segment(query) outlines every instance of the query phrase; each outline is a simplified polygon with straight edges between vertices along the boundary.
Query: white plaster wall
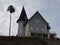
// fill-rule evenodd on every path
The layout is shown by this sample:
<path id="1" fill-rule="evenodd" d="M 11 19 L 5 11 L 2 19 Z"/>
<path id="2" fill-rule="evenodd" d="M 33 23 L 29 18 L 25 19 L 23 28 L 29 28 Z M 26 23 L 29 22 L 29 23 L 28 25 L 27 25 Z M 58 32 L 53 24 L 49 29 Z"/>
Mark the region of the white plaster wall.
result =
<path id="1" fill-rule="evenodd" d="M 25 36 L 25 29 L 23 25 L 23 21 L 19 21 L 21 22 L 18 22 L 18 36 Z"/>

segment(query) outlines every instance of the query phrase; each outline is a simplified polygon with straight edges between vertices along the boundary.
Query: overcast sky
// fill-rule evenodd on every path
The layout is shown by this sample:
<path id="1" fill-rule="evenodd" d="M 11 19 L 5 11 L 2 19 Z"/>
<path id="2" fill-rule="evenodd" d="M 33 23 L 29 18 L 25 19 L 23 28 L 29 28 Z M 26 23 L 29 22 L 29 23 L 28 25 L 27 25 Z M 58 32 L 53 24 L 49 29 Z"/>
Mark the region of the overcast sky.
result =
<path id="1" fill-rule="evenodd" d="M 17 34 L 18 28 L 18 24 L 16 22 L 20 15 L 23 5 L 24 4 L 25 9 L 28 17 L 29 19 L 32 15 L 33 16 L 34 13 L 38 10 L 40 13 L 49 24 L 51 27 L 50 33 L 51 32 L 55 33 L 53 32 L 57 33 L 57 37 L 60 37 L 60 0 L 24 0 L 24 3 L 23 2 L 23 0 L 0 0 L 0 35 L 3 35 L 8 36 L 9 34 L 9 12 L 7 12 L 7 9 L 9 5 L 13 5 L 16 10 L 15 13 L 12 14 L 12 24 L 11 35 L 15 35 L 14 36 Z"/>

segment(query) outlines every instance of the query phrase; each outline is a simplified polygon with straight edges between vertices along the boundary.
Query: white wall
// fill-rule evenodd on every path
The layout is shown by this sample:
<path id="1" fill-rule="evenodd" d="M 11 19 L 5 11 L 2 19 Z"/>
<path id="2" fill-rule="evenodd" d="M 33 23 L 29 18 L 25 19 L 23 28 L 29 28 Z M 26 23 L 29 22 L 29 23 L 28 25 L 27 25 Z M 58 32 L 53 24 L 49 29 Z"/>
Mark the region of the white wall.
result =
<path id="1" fill-rule="evenodd" d="M 18 36 L 25 36 L 25 29 L 23 25 L 23 23 L 25 22 L 22 21 L 18 22 Z"/>

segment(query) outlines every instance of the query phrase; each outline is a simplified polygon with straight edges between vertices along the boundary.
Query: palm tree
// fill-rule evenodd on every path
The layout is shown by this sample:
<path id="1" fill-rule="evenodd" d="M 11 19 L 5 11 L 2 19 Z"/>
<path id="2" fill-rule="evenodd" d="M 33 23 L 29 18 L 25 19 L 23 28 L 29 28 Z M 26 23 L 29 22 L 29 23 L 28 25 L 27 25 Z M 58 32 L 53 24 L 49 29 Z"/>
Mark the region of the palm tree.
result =
<path id="1" fill-rule="evenodd" d="M 8 11 L 10 12 L 10 19 L 9 30 L 9 37 L 11 33 L 11 13 L 14 13 L 15 12 L 15 8 L 11 5 L 10 5 L 7 10 Z"/>

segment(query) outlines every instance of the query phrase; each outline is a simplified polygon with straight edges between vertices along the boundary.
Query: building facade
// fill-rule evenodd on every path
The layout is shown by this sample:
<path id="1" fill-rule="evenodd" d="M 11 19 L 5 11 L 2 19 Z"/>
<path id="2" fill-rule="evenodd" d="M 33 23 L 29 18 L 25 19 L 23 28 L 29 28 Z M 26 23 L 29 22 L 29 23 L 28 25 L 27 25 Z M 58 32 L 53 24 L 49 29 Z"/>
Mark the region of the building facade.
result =
<path id="1" fill-rule="evenodd" d="M 18 32 L 17 36 L 28 37 L 32 37 L 30 36 L 35 37 L 39 36 L 38 37 L 46 38 L 50 38 L 50 34 L 49 31 L 50 27 L 48 23 L 41 15 L 38 11 L 29 19 L 28 18 L 25 10 L 24 7 L 23 8 L 20 15 L 19 19 L 17 20 L 18 26 Z"/>

